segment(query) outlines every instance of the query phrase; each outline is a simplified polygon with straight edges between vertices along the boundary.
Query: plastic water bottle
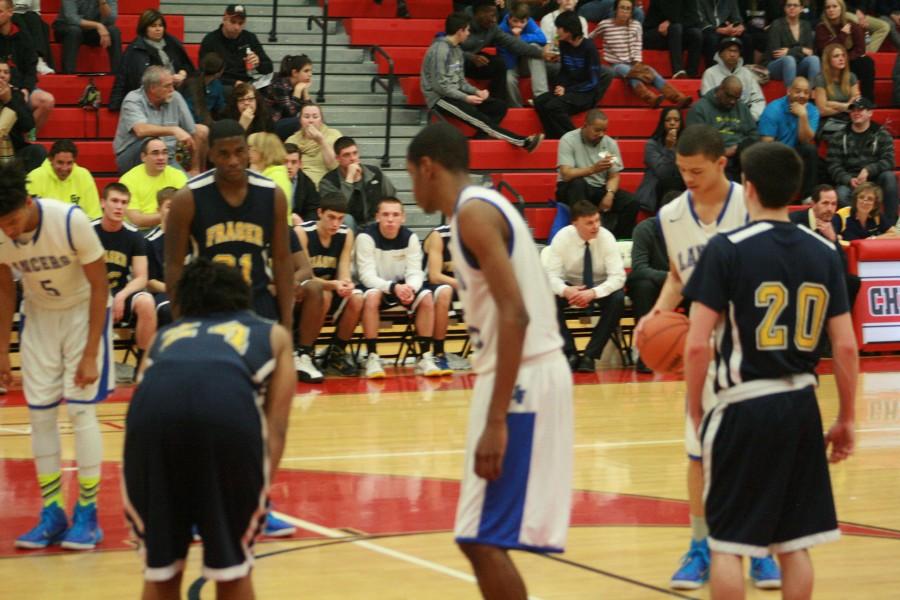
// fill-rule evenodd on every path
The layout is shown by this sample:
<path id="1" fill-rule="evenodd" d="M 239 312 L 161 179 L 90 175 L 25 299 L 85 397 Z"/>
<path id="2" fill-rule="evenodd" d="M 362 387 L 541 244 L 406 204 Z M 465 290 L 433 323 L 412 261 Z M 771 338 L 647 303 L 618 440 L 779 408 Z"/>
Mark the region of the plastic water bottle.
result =
<path id="1" fill-rule="evenodd" d="M 245 50 L 245 67 L 250 77 L 255 77 L 258 73 L 257 69 L 251 63 L 249 58 L 252 53 L 251 49 L 248 46 Z"/>

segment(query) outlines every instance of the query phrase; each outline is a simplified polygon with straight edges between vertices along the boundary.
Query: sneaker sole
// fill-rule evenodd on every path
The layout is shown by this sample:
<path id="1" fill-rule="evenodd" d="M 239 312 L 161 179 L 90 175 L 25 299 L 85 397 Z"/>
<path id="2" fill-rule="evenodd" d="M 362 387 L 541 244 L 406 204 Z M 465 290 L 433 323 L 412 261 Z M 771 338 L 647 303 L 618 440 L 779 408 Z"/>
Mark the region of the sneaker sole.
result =
<path id="1" fill-rule="evenodd" d="M 678 590 L 695 590 L 700 588 L 707 582 L 705 581 L 699 582 L 695 581 L 679 580 L 671 580 L 670 583 L 670 588 Z"/>
<path id="2" fill-rule="evenodd" d="M 433 371 L 421 373 L 422 372 L 416 374 L 418 375 L 428 377 L 439 377 L 443 375 L 443 371 L 439 370 L 435 370 L 437 371 Z"/>
<path id="3" fill-rule="evenodd" d="M 783 586 L 780 580 L 754 580 L 753 582 L 755 587 L 759 589 L 768 590 L 772 590 L 779 589 Z"/>
<path id="4" fill-rule="evenodd" d="M 263 531 L 263 535 L 267 537 L 288 537 L 293 536 L 296 532 L 296 528 L 291 528 L 289 529 L 284 529 L 276 530 L 271 532 Z"/>
<path id="5" fill-rule="evenodd" d="M 322 383 L 324 379 L 324 375 L 317 378 L 311 377 L 307 374 L 303 372 L 298 371 L 297 374 L 300 381 L 304 383 Z"/>
<path id="6" fill-rule="evenodd" d="M 72 550 L 92 550 L 99 544 L 103 541 L 102 533 L 95 542 L 91 543 L 84 543 L 68 541 L 63 541 L 60 546 L 65 549 Z"/>
<path id="7" fill-rule="evenodd" d="M 58 540 L 54 541 L 42 542 L 35 542 L 19 540 L 16 540 L 14 547 L 22 549 L 44 549 L 54 544 L 59 543 Z"/>
<path id="8" fill-rule="evenodd" d="M 366 378 L 371 379 L 384 379 L 387 375 L 383 372 L 380 373 L 368 374 L 367 374 Z"/>

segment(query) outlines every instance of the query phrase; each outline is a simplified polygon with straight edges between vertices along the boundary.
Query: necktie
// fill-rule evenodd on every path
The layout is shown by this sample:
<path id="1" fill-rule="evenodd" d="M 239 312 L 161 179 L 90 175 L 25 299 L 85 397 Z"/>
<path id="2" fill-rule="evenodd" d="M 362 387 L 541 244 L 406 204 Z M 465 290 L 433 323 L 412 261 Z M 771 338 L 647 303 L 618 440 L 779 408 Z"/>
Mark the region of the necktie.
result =
<path id="1" fill-rule="evenodd" d="M 593 269 L 591 251 L 589 242 L 585 242 L 584 247 L 583 272 L 582 282 L 586 289 L 594 288 L 593 275 Z"/>

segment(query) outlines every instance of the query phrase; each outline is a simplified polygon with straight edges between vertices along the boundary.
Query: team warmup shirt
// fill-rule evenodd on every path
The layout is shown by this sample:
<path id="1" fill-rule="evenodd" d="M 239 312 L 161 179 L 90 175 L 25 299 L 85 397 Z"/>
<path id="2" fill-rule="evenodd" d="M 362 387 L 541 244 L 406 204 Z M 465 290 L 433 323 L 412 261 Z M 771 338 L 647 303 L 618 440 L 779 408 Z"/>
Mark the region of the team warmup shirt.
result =
<path id="1" fill-rule="evenodd" d="M 328 246 L 324 245 L 319 236 L 317 228 L 317 221 L 307 221 L 301 225 L 307 236 L 307 249 L 314 276 L 324 280 L 334 280 L 336 277 L 339 260 L 347 239 L 349 228 L 343 224 L 332 237 Z"/>
<path id="2" fill-rule="evenodd" d="M 111 294 L 114 296 L 126 286 L 132 274 L 131 269 L 133 257 L 147 255 L 145 242 L 143 236 L 131 225 L 124 223 L 118 231 L 111 232 L 103 229 L 101 218 L 93 222 L 94 229 L 104 248 L 108 280 Z"/>
<path id="3" fill-rule="evenodd" d="M 390 293 L 392 284 L 401 282 L 410 285 L 417 293 L 424 283 L 424 273 L 421 267 L 423 254 L 418 236 L 405 226 L 401 226 L 396 237 L 392 239 L 385 238 L 381 233 L 376 222 L 366 227 L 357 237 L 355 248 L 358 276 L 364 287 Z"/>

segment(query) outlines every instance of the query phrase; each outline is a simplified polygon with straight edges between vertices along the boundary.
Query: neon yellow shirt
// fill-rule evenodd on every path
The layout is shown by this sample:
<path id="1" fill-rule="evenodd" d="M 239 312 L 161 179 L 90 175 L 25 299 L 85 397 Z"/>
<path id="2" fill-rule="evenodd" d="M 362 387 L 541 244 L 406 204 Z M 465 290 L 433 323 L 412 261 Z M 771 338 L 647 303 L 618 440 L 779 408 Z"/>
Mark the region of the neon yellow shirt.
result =
<path id="1" fill-rule="evenodd" d="M 29 173 L 27 188 L 29 195 L 59 200 L 79 206 L 90 219 L 98 218 L 102 215 L 96 183 L 89 170 L 75 164 L 71 173 L 65 180 L 60 181 L 47 158 L 41 165 Z"/>
<path id="2" fill-rule="evenodd" d="M 291 223 L 292 203 L 292 185 L 285 165 L 271 165 L 264 170 L 261 174 L 266 177 L 274 181 L 284 192 L 287 203 L 287 219 L 289 224 Z"/>
<path id="3" fill-rule="evenodd" d="M 131 193 L 131 198 L 128 208 L 136 210 L 144 214 L 154 214 L 158 212 L 157 192 L 167 187 L 172 187 L 179 189 L 185 185 L 188 179 L 184 172 L 167 165 L 160 175 L 153 177 L 147 174 L 144 164 L 139 164 L 121 176 L 119 182 L 125 185 Z"/>

